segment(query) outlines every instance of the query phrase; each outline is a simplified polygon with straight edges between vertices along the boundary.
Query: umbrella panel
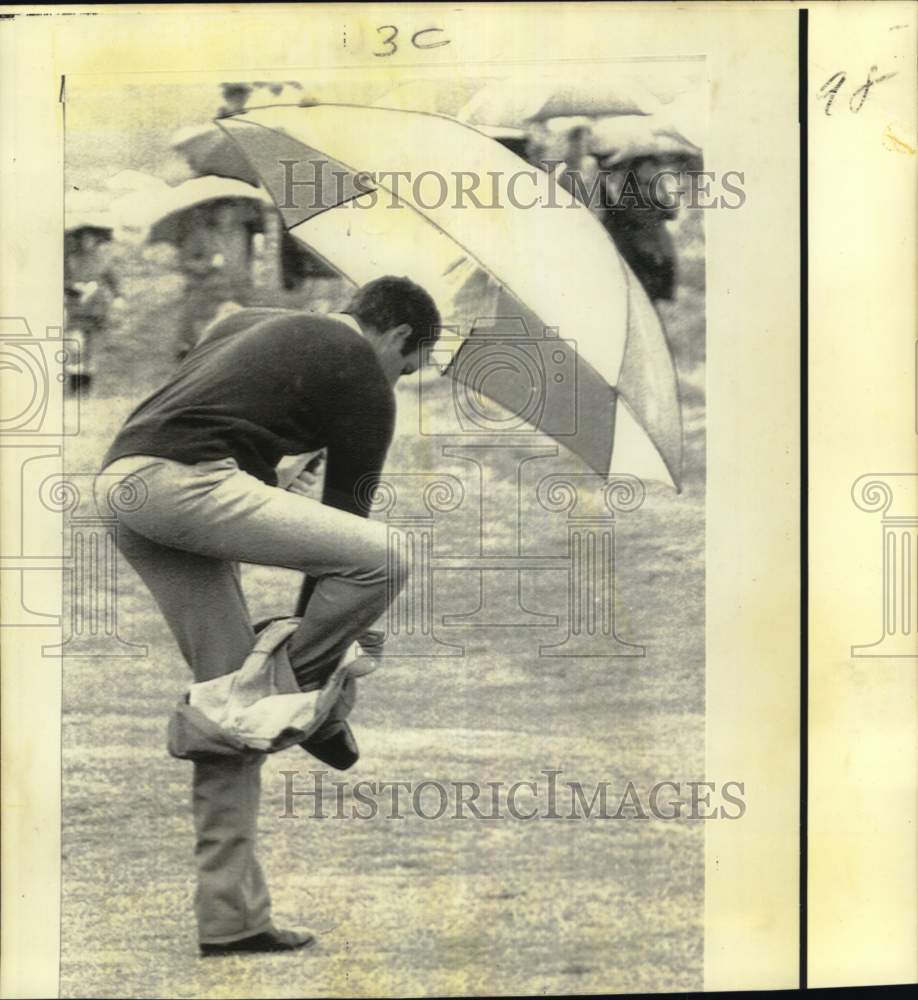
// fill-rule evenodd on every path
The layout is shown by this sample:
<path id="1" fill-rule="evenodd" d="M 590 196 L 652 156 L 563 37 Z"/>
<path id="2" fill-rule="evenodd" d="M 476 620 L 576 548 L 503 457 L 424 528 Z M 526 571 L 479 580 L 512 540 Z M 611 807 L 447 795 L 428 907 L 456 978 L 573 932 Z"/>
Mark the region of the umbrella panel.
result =
<path id="1" fill-rule="evenodd" d="M 258 151 L 257 169 L 264 187 L 273 194 L 285 227 L 289 230 L 318 214 L 367 193 L 372 185 L 356 183 L 354 171 L 327 155 L 280 131 L 236 119 L 227 119 L 219 122 L 220 127 L 240 144 L 243 151 L 251 149 L 251 143 L 257 143 Z"/>
<path id="2" fill-rule="evenodd" d="M 520 315 L 513 315 L 511 303 L 505 301 L 507 309 L 485 326 L 475 328 L 459 347 L 448 369 L 453 381 L 453 403 L 459 427 L 463 434 L 524 434 L 536 431 L 549 435 L 579 456 L 596 472 L 605 476 L 610 465 L 617 392 L 582 358 L 578 357 L 575 343 L 537 325 L 536 335 Z"/>
<path id="3" fill-rule="evenodd" d="M 650 434 L 674 484 L 680 483 L 682 471 L 682 433 L 681 410 L 672 358 L 657 313 L 632 270 L 625 264 L 629 309 L 628 323 L 629 329 L 622 369 L 617 385 L 621 398 L 625 400 L 640 424 Z"/>

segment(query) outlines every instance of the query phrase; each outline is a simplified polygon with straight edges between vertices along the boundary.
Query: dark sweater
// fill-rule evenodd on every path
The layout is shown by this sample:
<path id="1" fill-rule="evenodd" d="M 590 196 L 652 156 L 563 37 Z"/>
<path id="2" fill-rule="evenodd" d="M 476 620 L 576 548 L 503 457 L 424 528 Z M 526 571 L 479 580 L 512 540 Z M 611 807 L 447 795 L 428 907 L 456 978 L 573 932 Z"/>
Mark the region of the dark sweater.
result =
<path id="1" fill-rule="evenodd" d="M 271 485 L 278 483 L 275 468 L 281 457 L 327 448 L 323 503 L 361 514 L 353 487 L 362 476 L 379 474 L 393 433 L 395 409 L 394 394 L 369 343 L 346 324 L 329 317 L 296 312 L 248 309 L 225 318 L 189 356 L 168 382 L 134 410 L 108 450 L 103 465 L 130 455 L 151 455 L 189 464 L 232 456 L 243 470 Z"/>

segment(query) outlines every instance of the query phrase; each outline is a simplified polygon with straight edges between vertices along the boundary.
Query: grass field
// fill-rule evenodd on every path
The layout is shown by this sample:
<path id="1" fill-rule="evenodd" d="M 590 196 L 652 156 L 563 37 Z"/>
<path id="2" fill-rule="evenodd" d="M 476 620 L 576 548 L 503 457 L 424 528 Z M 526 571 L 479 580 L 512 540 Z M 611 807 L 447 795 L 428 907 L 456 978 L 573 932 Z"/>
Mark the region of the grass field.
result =
<path id="1" fill-rule="evenodd" d="M 131 660 L 71 659 L 65 662 L 62 995 L 84 997 L 267 997 L 617 992 L 696 989 L 702 987 L 703 823 L 697 821 L 569 819 L 506 820 L 349 819 L 283 818 L 284 770 L 298 770 L 305 786 L 313 762 L 299 748 L 273 757 L 265 764 L 260 849 L 280 926 L 310 926 L 321 932 L 318 948 L 297 954 L 200 961 L 192 915 L 190 767 L 166 755 L 165 722 L 189 674 L 141 582 L 124 565 L 119 592 L 123 635 L 148 645 L 148 657 Z M 453 629 L 467 654 L 453 662 L 408 661 L 365 680 L 352 720 L 363 754 L 349 781 L 516 781 L 536 778 L 543 768 L 562 768 L 564 779 L 649 789 L 656 781 L 701 779 L 704 767 L 704 314 L 703 247 L 698 220 L 688 218 L 679 236 L 683 254 L 679 298 L 662 309 L 679 368 L 686 426 L 687 483 L 681 496 L 651 484 L 642 508 L 617 519 L 616 599 L 620 638 L 647 646 L 645 658 L 567 659 L 538 657 L 538 629 Z M 150 262 L 131 266 L 124 281 L 128 317 L 107 339 L 95 392 L 83 408 L 82 433 L 66 446 L 69 471 L 92 471 L 127 411 L 168 373 L 180 283 Z M 299 580 L 289 572 L 247 567 L 244 581 L 256 615 L 291 611 Z M 391 471 L 430 468 L 431 452 L 417 447 L 416 398 L 410 385 L 400 392 L 399 431 L 388 462 Z M 474 575 L 445 573 L 437 585 L 438 613 L 472 610 L 478 597 Z M 526 603 L 553 613 L 563 612 L 563 581 L 547 572 L 533 582 Z M 558 553 L 566 540 L 563 515 L 541 519 L 538 542 Z M 494 534 L 516 531 L 513 467 L 496 482 L 509 514 Z"/>

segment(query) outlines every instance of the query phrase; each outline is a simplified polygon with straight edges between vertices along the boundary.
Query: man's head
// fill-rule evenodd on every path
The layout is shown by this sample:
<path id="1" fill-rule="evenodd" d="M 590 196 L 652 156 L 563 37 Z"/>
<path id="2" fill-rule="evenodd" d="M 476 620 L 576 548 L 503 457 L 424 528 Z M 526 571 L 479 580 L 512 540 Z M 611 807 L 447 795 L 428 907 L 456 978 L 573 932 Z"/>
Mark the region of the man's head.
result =
<path id="1" fill-rule="evenodd" d="M 434 300 L 425 290 L 405 277 L 384 276 L 359 287 L 343 311 L 356 319 L 376 352 L 387 377 L 393 385 L 400 375 L 413 373 L 418 367 L 418 345 L 424 340 L 435 340 L 440 334 L 441 319 Z"/>

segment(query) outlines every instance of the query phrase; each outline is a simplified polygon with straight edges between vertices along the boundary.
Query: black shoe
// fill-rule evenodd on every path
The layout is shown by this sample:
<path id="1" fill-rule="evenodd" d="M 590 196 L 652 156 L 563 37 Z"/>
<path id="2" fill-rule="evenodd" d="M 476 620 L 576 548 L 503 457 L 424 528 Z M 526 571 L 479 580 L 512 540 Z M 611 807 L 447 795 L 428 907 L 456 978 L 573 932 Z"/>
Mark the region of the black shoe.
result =
<path id="1" fill-rule="evenodd" d="M 201 957 L 213 957 L 233 954 L 250 953 L 286 952 L 312 946 L 315 942 L 315 935 L 309 932 L 272 929 L 249 937 L 226 943 L 199 943 Z"/>
<path id="2" fill-rule="evenodd" d="M 347 721 L 326 721 L 311 737 L 299 744 L 303 749 L 317 759 L 335 769 L 343 771 L 353 766 L 359 760 L 359 751 L 354 736 Z"/>

